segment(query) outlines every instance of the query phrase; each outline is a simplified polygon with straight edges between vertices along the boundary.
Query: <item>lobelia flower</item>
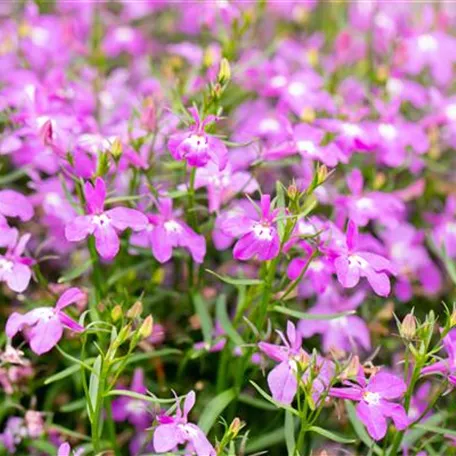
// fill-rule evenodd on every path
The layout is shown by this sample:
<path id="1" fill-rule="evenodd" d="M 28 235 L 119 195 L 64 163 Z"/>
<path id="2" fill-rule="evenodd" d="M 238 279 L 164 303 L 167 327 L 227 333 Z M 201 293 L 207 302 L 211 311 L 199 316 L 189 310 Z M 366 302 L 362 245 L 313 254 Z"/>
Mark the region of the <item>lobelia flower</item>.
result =
<path id="1" fill-rule="evenodd" d="M 161 263 L 165 263 L 171 259 L 174 248 L 182 247 L 188 251 L 196 263 L 202 263 L 206 253 L 206 242 L 204 236 L 199 235 L 188 226 L 185 222 L 181 221 L 173 211 L 171 198 L 160 198 L 157 204 L 159 214 L 148 214 L 148 222 L 141 232 L 135 233 L 131 236 L 131 244 L 137 246 L 146 247 L 150 247 L 155 258 Z"/>
<path id="2" fill-rule="evenodd" d="M 391 374 L 381 371 L 371 376 L 368 382 L 361 367 L 361 372 L 357 377 L 357 382 L 347 381 L 343 383 L 348 386 L 331 388 L 329 392 L 329 396 L 356 401 L 357 401 L 356 412 L 358 417 L 366 427 L 368 432 L 374 440 L 380 440 L 386 435 L 387 427 L 387 418 L 391 418 L 398 430 L 403 430 L 409 425 L 409 421 L 403 405 L 392 401 L 402 397 L 405 392 L 407 387 L 403 380 Z"/>
<path id="3" fill-rule="evenodd" d="M 30 238 L 30 234 L 25 234 L 18 239 L 18 233 L 16 229 L 14 229 L 14 233 L 9 240 L 6 253 L 0 256 L 0 282 L 4 281 L 11 290 L 19 293 L 23 292 L 28 286 L 32 275 L 30 267 L 33 263 L 32 259 L 22 255 Z"/>
<path id="4" fill-rule="evenodd" d="M 124 396 L 112 402 L 113 419 L 118 422 L 127 421 L 140 430 L 145 430 L 151 421 L 151 415 L 148 410 L 148 403 L 145 401 Z M 144 372 L 141 368 L 137 368 L 134 372 L 131 385 L 129 389 L 134 392 L 146 395 L 147 389 L 144 382 Z"/>
<path id="5" fill-rule="evenodd" d="M 439 248 L 444 248 L 446 255 L 451 258 L 456 258 L 456 221 L 455 217 L 456 211 L 456 198 L 452 196 L 449 196 L 446 201 L 445 208 L 440 214 L 429 214 L 427 217 L 434 226 L 432 233 L 432 237 L 434 241 Z"/>
<path id="6" fill-rule="evenodd" d="M 233 255 L 235 259 L 245 261 L 257 256 L 259 260 L 266 261 L 274 258 L 279 254 L 280 246 L 280 241 L 275 222 L 274 220 L 277 214 L 278 210 L 271 210 L 271 204 L 270 195 L 262 195 L 260 204 L 261 210 L 260 218 L 252 218 L 244 212 L 234 212 L 224 220 L 221 226 L 222 232 L 230 236 L 241 238 L 234 244 Z"/>
<path id="7" fill-rule="evenodd" d="M 203 120 L 201 120 L 197 109 L 192 107 L 188 109 L 196 124 L 189 131 L 175 134 L 171 136 L 168 142 L 168 149 L 175 160 L 186 160 L 190 166 L 199 167 L 203 167 L 210 161 L 214 162 L 220 170 L 224 169 L 227 163 L 227 156 L 228 152 L 224 143 L 219 139 L 206 133 L 204 130 L 207 125 L 212 122 L 217 121 L 217 117 L 210 115 Z"/>
<path id="8" fill-rule="evenodd" d="M 39 355 L 43 354 L 49 351 L 58 343 L 62 336 L 64 327 L 76 332 L 82 332 L 84 328 L 65 314 L 62 309 L 87 297 L 80 289 L 73 287 L 64 292 L 57 301 L 55 307 L 42 307 L 34 309 L 24 314 L 20 314 L 16 312 L 10 315 L 7 321 L 5 330 L 7 337 L 11 339 L 19 332 L 24 332 L 26 337 L 33 352 Z"/>
<path id="9" fill-rule="evenodd" d="M 376 294 L 387 297 L 391 289 L 391 285 L 387 273 L 395 275 L 395 269 L 389 260 L 382 256 L 374 253 L 361 250 L 358 250 L 358 228 L 354 222 L 350 220 L 348 223 L 346 237 L 346 247 L 339 251 L 338 257 L 334 259 L 334 265 L 339 283 L 346 288 L 354 288 L 359 282 L 360 278 L 365 277 Z"/>
<path id="10" fill-rule="evenodd" d="M 134 231 L 140 231 L 146 228 L 147 224 L 147 220 L 146 216 L 137 210 L 122 207 L 118 207 L 105 211 L 104 206 L 106 195 L 106 188 L 103 179 L 98 177 L 95 182 L 95 186 L 88 182 L 84 185 L 84 190 L 88 215 L 77 216 L 71 221 L 66 224 L 65 231 L 66 240 L 73 242 L 80 241 L 93 234 L 95 238 L 96 249 L 103 259 L 110 260 L 116 256 L 120 247 L 118 233 L 130 228 Z"/>
<path id="11" fill-rule="evenodd" d="M 446 376 L 451 383 L 456 387 L 456 329 L 451 329 L 448 333 L 443 339 L 443 344 L 444 348 L 447 353 L 447 358 L 427 366 L 422 369 L 422 374 L 440 374 Z"/>
<path id="12" fill-rule="evenodd" d="M 57 456 L 82 456 L 84 453 L 84 448 L 80 448 L 76 450 L 72 450 L 70 444 L 67 442 L 65 442 L 61 444 L 57 450 Z"/>
<path id="13" fill-rule="evenodd" d="M 215 456 L 215 450 L 203 432 L 197 425 L 188 422 L 188 415 L 195 403 L 195 395 L 194 391 L 190 391 L 185 398 L 182 412 L 179 402 L 177 405 L 177 410 L 175 416 L 162 415 L 158 417 L 159 424 L 154 432 L 153 441 L 155 452 L 162 453 L 176 450 L 178 446 L 186 444 L 191 447 L 198 456 Z"/>
<path id="14" fill-rule="evenodd" d="M 258 345 L 259 349 L 270 358 L 280 363 L 268 374 L 267 381 L 273 397 L 276 401 L 286 404 L 291 404 L 296 394 L 298 386 L 297 374 L 298 370 L 298 364 L 303 364 L 308 362 L 309 356 L 302 348 L 302 336 L 297 332 L 293 322 L 287 321 L 287 337 L 282 332 L 277 331 L 284 345 L 277 345 L 261 341 Z"/>
<path id="15" fill-rule="evenodd" d="M 18 217 L 22 221 L 26 221 L 30 220 L 33 216 L 33 207 L 31 203 L 27 197 L 18 192 L 11 190 L 2 190 L 0 193 L 0 215 L 7 217 Z"/>

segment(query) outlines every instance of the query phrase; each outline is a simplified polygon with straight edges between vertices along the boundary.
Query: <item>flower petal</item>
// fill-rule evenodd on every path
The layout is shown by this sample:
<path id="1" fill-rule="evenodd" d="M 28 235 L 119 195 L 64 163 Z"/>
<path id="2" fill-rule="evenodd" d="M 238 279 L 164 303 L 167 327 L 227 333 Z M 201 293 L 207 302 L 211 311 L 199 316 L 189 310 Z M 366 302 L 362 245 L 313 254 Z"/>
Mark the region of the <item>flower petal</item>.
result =
<path id="1" fill-rule="evenodd" d="M 145 229 L 148 223 L 147 217 L 142 213 L 140 211 L 128 208 L 116 207 L 116 208 L 109 210 L 105 212 L 106 214 L 111 220 L 112 225 L 117 229 L 121 231 L 130 228 L 136 231 L 140 231 Z"/>

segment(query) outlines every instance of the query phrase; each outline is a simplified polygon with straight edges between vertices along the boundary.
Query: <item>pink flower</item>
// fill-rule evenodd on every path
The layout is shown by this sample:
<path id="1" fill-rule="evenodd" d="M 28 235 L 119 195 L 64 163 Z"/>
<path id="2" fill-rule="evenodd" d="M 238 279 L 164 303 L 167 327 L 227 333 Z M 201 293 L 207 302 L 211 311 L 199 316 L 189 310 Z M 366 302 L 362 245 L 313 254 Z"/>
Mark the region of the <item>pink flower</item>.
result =
<path id="1" fill-rule="evenodd" d="M 280 240 L 274 220 L 277 213 L 276 209 L 271 211 L 271 206 L 270 195 L 262 195 L 260 204 L 261 208 L 261 212 L 259 220 L 241 212 L 235 212 L 224 220 L 221 227 L 223 234 L 240 238 L 234 246 L 233 255 L 235 259 L 245 261 L 257 256 L 259 260 L 264 261 L 272 259 L 278 255 L 280 248 Z"/>
<path id="2" fill-rule="evenodd" d="M 159 424 L 154 432 L 153 443 L 156 452 L 161 453 L 172 451 L 177 449 L 178 445 L 182 445 L 187 443 L 191 446 L 198 456 L 215 456 L 215 450 L 201 429 L 193 423 L 189 423 L 187 418 L 190 411 L 193 407 L 195 403 L 195 392 L 189 392 L 184 401 L 183 412 L 181 410 L 179 404 L 177 404 L 177 410 L 174 416 L 163 415 L 158 418 Z"/>
<path id="3" fill-rule="evenodd" d="M 50 307 L 42 307 L 34 309 L 25 314 L 21 314 L 14 312 L 8 319 L 6 325 L 6 335 L 11 339 L 19 332 L 26 331 L 26 336 L 33 352 L 39 355 L 43 354 L 49 351 L 58 343 L 62 336 L 64 327 L 76 332 L 82 332 L 84 328 L 65 314 L 62 310 L 66 307 L 85 298 L 85 294 L 79 288 L 70 288 L 61 295 L 54 308 Z"/>
<path id="4" fill-rule="evenodd" d="M 160 198 L 157 206 L 159 210 L 159 214 L 152 214 L 148 215 L 148 222 L 141 232 L 132 235 L 131 240 L 132 245 L 147 247 L 151 247 L 154 257 L 161 263 L 165 263 L 171 259 L 174 248 L 181 247 L 188 250 L 196 263 L 202 263 L 206 252 L 206 243 L 204 237 L 194 232 L 187 224 L 182 221 L 173 213 L 172 204 L 172 199 L 168 198 Z"/>
<path id="5" fill-rule="evenodd" d="M 204 132 L 206 125 L 217 120 L 215 116 L 210 115 L 203 120 L 200 119 L 199 114 L 196 108 L 189 108 L 189 111 L 195 121 L 195 125 L 189 131 L 175 134 L 171 136 L 168 143 L 168 147 L 173 158 L 177 160 L 186 160 L 189 165 L 196 167 L 200 167 L 204 166 L 210 161 L 214 162 L 221 170 L 226 166 L 227 160 L 227 148 L 221 140 Z"/>
<path id="6" fill-rule="evenodd" d="M 351 219 L 348 224 L 346 236 L 346 248 L 342 250 L 334 261 L 334 265 L 338 280 L 343 287 L 348 288 L 353 288 L 358 284 L 361 277 L 365 277 L 368 281 L 375 293 L 381 296 L 386 296 L 390 293 L 391 285 L 387 273 L 395 274 L 395 270 L 389 260 L 380 255 L 366 251 L 358 250 L 358 228 Z"/>
<path id="7" fill-rule="evenodd" d="M 93 234 L 95 238 L 96 249 L 103 259 L 110 260 L 116 256 L 119 250 L 120 245 L 118 234 L 128 228 L 138 231 L 145 229 L 147 225 L 147 218 L 140 212 L 131 208 L 118 207 L 105 211 L 104 206 L 106 194 L 106 188 L 103 179 L 97 178 L 94 186 L 90 183 L 86 183 L 84 189 L 88 215 L 78 216 L 66 224 L 65 231 L 66 240 L 73 242 L 81 241 L 89 235 Z"/>
<path id="8" fill-rule="evenodd" d="M 22 221 L 26 221 L 30 220 L 33 216 L 33 207 L 31 203 L 27 197 L 18 192 L 11 190 L 2 190 L 0 193 L 0 215 L 7 217 L 18 217 Z"/>
<path id="9" fill-rule="evenodd" d="M 6 253 L 0 256 L 0 282 L 5 282 L 11 290 L 20 293 L 24 291 L 27 288 L 31 278 L 31 271 L 30 267 L 33 263 L 33 259 L 22 256 L 26 245 L 30 238 L 30 234 L 25 234 L 18 239 L 18 232 L 14 228 L 14 233 L 10 240 Z"/>
<path id="10" fill-rule="evenodd" d="M 346 381 L 347 387 L 331 388 L 329 394 L 333 397 L 357 401 L 356 412 L 359 419 L 363 422 L 372 438 L 376 440 L 380 440 L 385 436 L 387 429 L 387 418 L 391 418 L 398 430 L 403 430 L 408 426 L 409 422 L 404 407 L 398 403 L 392 402 L 392 400 L 401 398 L 405 392 L 407 387 L 403 380 L 391 374 L 384 372 L 379 372 L 371 377 L 367 383 L 363 373 L 357 377 L 357 383 Z"/>

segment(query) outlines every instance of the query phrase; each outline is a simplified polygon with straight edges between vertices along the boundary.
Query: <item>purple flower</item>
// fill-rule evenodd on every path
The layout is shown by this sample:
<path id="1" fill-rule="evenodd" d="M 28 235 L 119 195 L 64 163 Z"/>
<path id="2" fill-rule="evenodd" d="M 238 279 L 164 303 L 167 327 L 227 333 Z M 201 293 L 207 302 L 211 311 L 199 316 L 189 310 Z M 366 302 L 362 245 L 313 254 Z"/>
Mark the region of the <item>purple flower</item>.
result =
<path id="1" fill-rule="evenodd" d="M 334 262 L 337 277 L 342 286 L 346 288 L 353 288 L 358 284 L 361 277 L 365 277 L 371 286 L 375 293 L 381 296 L 387 296 L 390 292 L 391 287 L 387 272 L 395 274 L 394 268 L 388 259 L 380 255 L 366 251 L 358 250 L 358 229 L 355 223 L 350 220 L 348 224 L 346 236 L 346 249 L 342 249 Z"/>
<path id="2" fill-rule="evenodd" d="M 182 411 L 178 402 L 177 406 L 177 410 L 174 416 L 163 415 L 158 418 L 159 424 L 154 432 L 153 443 L 156 452 L 161 453 L 172 451 L 177 449 L 178 445 L 188 444 L 196 452 L 197 456 L 215 456 L 215 450 L 201 429 L 194 424 L 188 422 L 188 415 L 195 403 L 195 392 L 190 390 L 185 399 Z"/>
<path id="3" fill-rule="evenodd" d="M 277 331 L 284 345 L 277 345 L 261 341 L 258 345 L 259 349 L 270 358 L 280 363 L 268 374 L 267 381 L 273 397 L 276 401 L 286 404 L 291 404 L 296 394 L 298 386 L 298 364 L 305 363 L 309 360 L 309 356 L 302 348 L 302 336 L 297 332 L 293 322 L 287 321 L 287 338 L 282 332 Z"/>
<path id="4" fill-rule="evenodd" d="M 30 220 L 33 216 L 33 207 L 31 203 L 27 197 L 18 192 L 11 190 L 2 190 L 0 193 L 0 215 L 7 217 L 18 217 L 22 221 L 26 221 Z"/>
<path id="5" fill-rule="evenodd" d="M 451 329 L 448 333 L 443 339 L 443 344 L 444 348 L 447 353 L 447 358 L 436 362 L 422 369 L 422 374 L 441 374 L 448 377 L 448 379 L 452 384 L 456 386 L 456 329 Z"/>
<path id="6" fill-rule="evenodd" d="M 456 211 L 456 198 L 449 196 L 446 201 L 445 208 L 440 214 L 436 215 L 432 214 L 428 215 L 428 219 L 434 224 L 434 228 L 432 234 L 433 239 L 439 248 L 444 247 L 446 255 L 451 258 L 456 258 L 456 221 L 455 217 Z"/>
<path id="7" fill-rule="evenodd" d="M 120 245 L 118 233 L 128 228 L 138 231 L 144 230 L 147 225 L 147 218 L 140 212 L 131 208 L 118 207 L 105 211 L 104 206 L 106 194 L 106 188 L 103 179 L 97 178 L 94 186 L 88 182 L 85 185 L 84 190 L 88 215 L 78 216 L 65 225 L 65 235 L 68 241 L 75 242 L 85 239 L 89 235 L 94 234 L 96 249 L 102 258 L 108 260 L 112 259 L 117 255 Z"/>
<path id="8" fill-rule="evenodd" d="M 25 234 L 18 239 L 18 233 L 16 229 L 13 229 L 14 231 L 10 237 L 8 247 L 6 253 L 0 256 L 0 282 L 5 282 L 11 290 L 20 293 L 24 291 L 28 286 L 32 275 L 30 267 L 34 262 L 31 258 L 22 256 L 26 245 L 30 238 L 30 234 Z"/>
<path id="9" fill-rule="evenodd" d="M 227 165 L 227 148 L 221 140 L 204 132 L 206 125 L 217 120 L 215 116 L 210 115 L 203 120 L 200 119 L 199 114 L 196 108 L 189 108 L 189 111 L 195 121 L 195 125 L 189 131 L 175 134 L 171 136 L 168 143 L 168 147 L 173 158 L 177 160 L 186 160 L 189 165 L 196 167 L 203 167 L 210 161 L 214 162 L 221 171 Z"/>
<path id="10" fill-rule="evenodd" d="M 148 410 L 148 403 L 145 401 L 124 396 L 112 402 L 113 420 L 120 422 L 127 421 L 140 430 L 145 430 L 151 421 L 151 415 Z M 144 371 L 138 367 L 134 372 L 132 382 L 129 390 L 142 394 L 146 394 L 147 390 L 144 381 Z"/>
<path id="11" fill-rule="evenodd" d="M 262 195 L 260 204 L 261 208 L 261 213 L 260 218 L 252 218 L 247 214 L 238 212 L 227 218 L 224 222 L 221 228 L 225 234 L 240 238 L 234 246 L 233 255 L 235 259 L 241 260 L 245 261 L 257 256 L 259 260 L 264 261 L 272 259 L 278 255 L 280 248 L 280 241 L 274 220 L 278 210 L 271 210 L 271 206 L 270 195 Z"/>
<path id="12" fill-rule="evenodd" d="M 157 204 L 159 214 L 148 214 L 148 222 L 141 232 L 133 234 L 131 238 L 132 245 L 144 247 L 150 247 L 154 256 L 161 264 L 171 260 L 173 249 L 180 247 L 186 249 L 191 255 L 196 263 L 202 263 L 206 253 L 206 244 L 204 236 L 196 234 L 187 224 L 182 221 L 173 213 L 172 202 L 172 198 L 160 198 Z"/>
<path id="13" fill-rule="evenodd" d="M 368 383 L 363 373 L 357 377 L 357 383 L 346 381 L 346 387 L 331 388 L 329 394 L 333 397 L 357 401 L 356 412 L 359 419 L 363 422 L 372 438 L 376 440 L 380 440 L 385 436 L 387 429 L 387 418 L 391 418 L 398 430 L 403 430 L 408 426 L 409 421 L 404 408 L 401 404 L 391 401 L 401 398 L 406 391 L 407 387 L 403 380 L 391 374 L 381 371 L 371 376 Z"/>
<path id="14" fill-rule="evenodd" d="M 20 314 L 15 312 L 8 318 L 5 331 L 7 336 L 11 339 L 19 332 L 25 331 L 31 348 L 33 352 L 39 355 L 43 354 L 49 351 L 58 343 L 62 336 L 64 327 L 76 332 L 82 332 L 84 328 L 65 314 L 62 309 L 72 304 L 86 298 L 86 296 L 79 288 L 70 288 L 61 295 L 54 307 L 42 307 L 34 309 L 24 314 Z"/>

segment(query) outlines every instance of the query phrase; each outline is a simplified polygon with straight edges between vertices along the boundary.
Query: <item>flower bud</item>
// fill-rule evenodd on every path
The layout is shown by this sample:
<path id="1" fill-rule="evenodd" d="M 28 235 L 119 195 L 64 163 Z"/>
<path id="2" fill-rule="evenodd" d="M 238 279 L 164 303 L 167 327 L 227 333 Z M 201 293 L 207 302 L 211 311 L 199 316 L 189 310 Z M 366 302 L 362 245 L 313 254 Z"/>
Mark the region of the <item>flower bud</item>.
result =
<path id="1" fill-rule="evenodd" d="M 450 323 L 450 327 L 452 327 L 456 326 L 456 309 L 453 309 L 452 314 L 451 312 L 449 323 Z"/>
<path id="2" fill-rule="evenodd" d="M 299 194 L 299 192 L 298 188 L 294 182 L 288 186 L 287 193 L 288 196 L 291 200 L 295 200 Z"/>
<path id="3" fill-rule="evenodd" d="M 348 364 L 342 372 L 340 376 L 342 380 L 357 378 L 355 377 L 357 376 L 361 366 L 360 364 L 359 357 L 355 354 L 350 360 Z"/>
<path id="4" fill-rule="evenodd" d="M 142 302 L 140 301 L 136 301 L 133 306 L 129 309 L 127 313 L 127 317 L 133 319 L 140 317 L 143 309 Z"/>
<path id="5" fill-rule="evenodd" d="M 145 99 L 143 110 L 141 114 L 140 121 L 142 126 L 147 130 L 151 132 L 155 130 L 157 125 L 157 118 L 156 107 L 153 98 L 149 97 Z"/>
<path id="6" fill-rule="evenodd" d="M 326 166 L 325 165 L 321 165 L 318 169 L 317 174 L 317 184 L 318 186 L 322 184 L 326 181 L 328 174 L 328 170 Z"/>
<path id="7" fill-rule="evenodd" d="M 405 339 L 409 340 L 413 339 L 416 333 L 417 326 L 416 324 L 416 320 L 413 314 L 409 312 L 405 317 L 401 324 L 400 329 L 400 335 Z"/>
<path id="8" fill-rule="evenodd" d="M 312 107 L 305 107 L 301 113 L 300 117 L 303 122 L 311 123 L 314 122 L 316 117 L 315 112 Z"/>
<path id="9" fill-rule="evenodd" d="M 237 417 L 235 417 L 229 427 L 229 431 L 232 437 L 232 438 L 236 438 L 240 430 L 244 427 L 244 423 Z"/>
<path id="10" fill-rule="evenodd" d="M 111 154 L 115 161 L 117 162 L 120 160 L 123 150 L 122 143 L 121 143 L 119 138 L 115 138 L 115 139 L 111 147 Z"/>
<path id="11" fill-rule="evenodd" d="M 112 310 L 111 313 L 111 317 L 113 322 L 116 322 L 121 319 L 121 318 L 123 314 L 122 308 L 120 305 L 116 305 Z"/>
<path id="12" fill-rule="evenodd" d="M 139 330 L 139 335 L 143 338 L 148 338 L 152 334 L 153 328 L 153 317 L 149 314 L 143 322 Z"/>
<path id="13" fill-rule="evenodd" d="M 231 70 L 230 65 L 227 59 L 223 58 L 220 63 L 220 67 L 218 75 L 218 82 L 221 84 L 226 84 L 231 78 Z"/>

